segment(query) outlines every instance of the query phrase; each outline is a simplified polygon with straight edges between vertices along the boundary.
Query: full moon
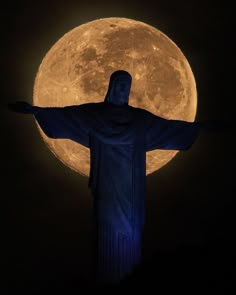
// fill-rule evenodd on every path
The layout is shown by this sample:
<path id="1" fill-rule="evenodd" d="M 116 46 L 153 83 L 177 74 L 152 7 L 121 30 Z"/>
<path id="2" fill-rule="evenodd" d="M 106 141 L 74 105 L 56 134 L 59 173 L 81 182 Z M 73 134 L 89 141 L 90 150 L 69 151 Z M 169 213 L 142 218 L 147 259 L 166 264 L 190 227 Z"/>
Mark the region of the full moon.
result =
<path id="1" fill-rule="evenodd" d="M 59 39 L 46 54 L 39 67 L 35 80 L 33 92 L 33 105 L 45 107 L 58 107 L 103 101 L 107 91 L 110 75 L 116 70 L 122 69 L 128 71 L 133 77 L 129 101 L 130 106 L 142 108 L 164 118 L 183 120 L 191 122 L 195 119 L 197 107 L 197 95 L 195 79 L 189 63 L 180 49 L 171 39 L 158 29 L 146 23 L 126 18 L 112 17 L 90 21 L 74 28 Z M 52 139 L 47 137 L 36 122 L 39 131 L 43 139 L 55 156 L 67 166 L 85 176 L 89 176 L 90 162 L 89 149 L 68 139 Z M 146 153 L 146 175 L 150 174 L 167 164 L 179 151 L 173 151 L 156 150 Z"/>

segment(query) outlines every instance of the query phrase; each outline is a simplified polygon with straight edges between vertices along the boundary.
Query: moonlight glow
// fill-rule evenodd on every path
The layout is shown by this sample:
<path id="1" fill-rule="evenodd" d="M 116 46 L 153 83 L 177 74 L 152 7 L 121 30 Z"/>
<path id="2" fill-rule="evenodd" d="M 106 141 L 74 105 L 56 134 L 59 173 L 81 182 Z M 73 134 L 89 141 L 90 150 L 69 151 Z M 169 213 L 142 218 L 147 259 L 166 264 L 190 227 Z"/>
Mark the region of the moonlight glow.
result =
<path id="1" fill-rule="evenodd" d="M 113 71 L 120 69 L 130 72 L 133 78 L 129 104 L 133 106 L 143 108 L 159 116 L 170 119 L 178 119 L 188 121 L 194 121 L 197 107 L 197 94 L 194 76 L 187 60 L 177 45 L 164 34 L 152 26 L 139 21 L 123 18 L 105 18 L 92 21 L 79 26 L 68 32 L 53 45 L 42 61 L 35 79 L 33 98 L 33 104 L 40 106 L 59 106 L 76 105 L 91 102 L 102 102 L 106 94 L 110 76 Z M 88 175 L 90 165 L 89 150 L 81 145 L 70 140 L 64 139 L 49 139 L 38 126 L 44 140 L 54 154 L 66 165 L 83 175 Z M 151 173 L 165 165 L 176 155 L 177 151 L 168 151 L 156 150 L 147 153 L 147 174 Z"/>

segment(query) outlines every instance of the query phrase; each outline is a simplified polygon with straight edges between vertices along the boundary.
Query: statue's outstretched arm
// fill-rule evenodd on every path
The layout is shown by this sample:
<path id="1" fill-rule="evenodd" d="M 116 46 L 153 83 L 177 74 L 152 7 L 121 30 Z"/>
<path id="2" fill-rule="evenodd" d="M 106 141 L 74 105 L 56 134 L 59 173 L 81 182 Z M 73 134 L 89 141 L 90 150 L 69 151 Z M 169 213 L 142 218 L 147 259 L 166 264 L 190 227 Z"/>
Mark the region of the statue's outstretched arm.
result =
<path id="1" fill-rule="evenodd" d="M 58 139 L 70 139 L 83 145 L 89 148 L 89 128 L 85 111 L 79 105 L 75 106 L 57 107 L 45 107 L 33 106 L 27 102 L 21 101 L 16 102 L 8 104 L 8 109 L 12 111 L 24 114 L 33 114 L 41 128 L 48 137 Z"/>
<path id="2" fill-rule="evenodd" d="M 30 104 L 24 101 L 16 101 L 18 102 L 10 103 L 8 105 L 8 109 L 15 112 L 26 114 L 33 114 L 33 106 Z"/>

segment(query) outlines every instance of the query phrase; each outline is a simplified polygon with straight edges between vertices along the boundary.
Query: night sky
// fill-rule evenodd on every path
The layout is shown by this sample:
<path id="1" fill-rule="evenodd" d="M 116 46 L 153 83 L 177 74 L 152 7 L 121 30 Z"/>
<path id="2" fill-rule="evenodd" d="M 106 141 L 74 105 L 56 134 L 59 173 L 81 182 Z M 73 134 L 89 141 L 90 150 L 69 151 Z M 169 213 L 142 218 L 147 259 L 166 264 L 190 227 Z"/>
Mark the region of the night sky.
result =
<path id="1" fill-rule="evenodd" d="M 52 45 L 68 31 L 85 22 L 104 17 L 125 17 L 145 22 L 159 29 L 168 36 L 177 44 L 188 59 L 196 79 L 198 95 L 198 107 L 196 120 L 219 119 L 234 119 L 235 81 L 235 32 L 233 8 L 223 0 L 220 5 L 213 1 L 133 1 L 129 0 L 111 1 L 62 1 L 10 2 L 1 7 L 1 35 L 2 65 L 1 108 L 2 158 L 2 190 L 1 197 L 4 210 L 3 226 L 1 243 L 4 247 L 2 265 L 5 274 L 1 288 L 13 294 L 22 290 L 31 294 L 61 292 L 67 294 L 91 287 L 92 282 L 94 233 L 92 214 L 92 197 L 87 185 L 88 179 L 71 170 L 60 162 L 47 147 L 41 138 L 33 117 L 9 112 L 4 109 L 6 104 L 18 100 L 25 100 L 31 103 L 34 80 L 40 62 Z M 153 288 L 157 291 L 168 290 L 186 290 L 190 292 L 196 290 L 231 289 L 235 273 L 235 211 L 233 203 L 235 196 L 236 182 L 234 178 L 235 150 L 233 133 L 230 131 L 219 134 L 201 135 L 190 150 L 178 153 L 176 157 L 164 167 L 147 177 L 146 220 L 143 241 L 143 263 L 132 276 L 119 286 L 125 290 L 127 286 Z"/>

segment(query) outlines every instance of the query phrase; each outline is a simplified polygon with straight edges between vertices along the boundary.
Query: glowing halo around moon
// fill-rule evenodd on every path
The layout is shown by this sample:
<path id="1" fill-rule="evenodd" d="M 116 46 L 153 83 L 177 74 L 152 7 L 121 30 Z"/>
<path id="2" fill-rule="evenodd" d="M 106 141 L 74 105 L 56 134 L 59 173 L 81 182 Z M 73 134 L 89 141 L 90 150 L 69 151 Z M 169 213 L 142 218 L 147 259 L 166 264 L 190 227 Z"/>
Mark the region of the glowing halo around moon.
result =
<path id="1" fill-rule="evenodd" d="M 41 62 L 35 79 L 32 104 L 45 107 L 76 105 L 92 102 L 99 102 L 103 101 L 106 93 L 111 73 L 118 69 L 128 70 L 133 78 L 129 104 L 133 106 L 143 108 L 155 114 L 168 119 L 176 119 L 190 121 L 194 121 L 197 108 L 197 95 L 195 79 L 189 63 L 179 48 L 172 40 L 159 30 L 143 22 L 125 18 L 114 17 L 94 20 L 83 24 L 73 29 L 60 38 L 51 48 Z M 48 138 L 37 124 L 41 135 L 51 151 L 67 166 L 85 176 L 89 176 L 90 160 L 89 149 L 68 139 L 54 139 Z M 178 151 L 170 151 L 156 150 L 147 153 L 147 175 L 161 168 L 166 164 L 176 155 Z"/>

